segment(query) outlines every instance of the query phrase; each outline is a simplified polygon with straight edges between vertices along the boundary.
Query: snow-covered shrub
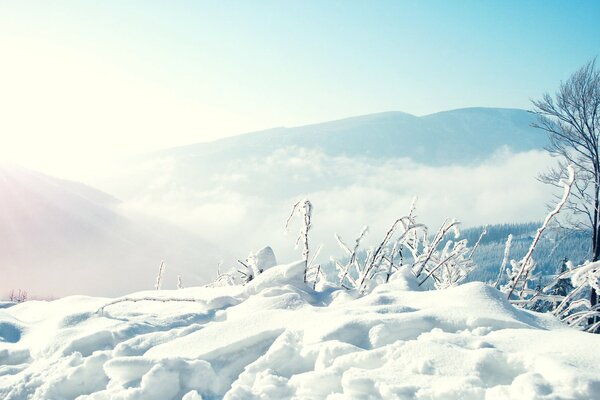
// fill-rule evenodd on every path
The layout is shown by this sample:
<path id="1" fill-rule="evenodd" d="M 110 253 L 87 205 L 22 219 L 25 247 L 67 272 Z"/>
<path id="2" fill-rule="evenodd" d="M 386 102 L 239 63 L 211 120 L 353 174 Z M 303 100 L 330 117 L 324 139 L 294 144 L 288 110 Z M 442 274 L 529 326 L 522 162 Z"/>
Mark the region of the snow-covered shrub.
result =
<path id="1" fill-rule="evenodd" d="M 559 319 L 568 324 L 589 332 L 600 333 L 600 303 L 592 306 L 589 299 L 589 292 L 593 289 L 600 293 L 600 261 L 595 262 L 589 262 L 566 271 L 562 274 L 558 276 L 557 281 L 566 279 L 570 279 L 574 289 L 566 295 L 562 296 L 556 295 L 555 298 L 562 300 L 553 312 Z"/>
<path id="2" fill-rule="evenodd" d="M 374 248 L 367 250 L 365 259 L 361 260 L 357 255 L 360 244 L 368 231 L 367 226 L 363 229 L 352 247 L 348 246 L 339 235 L 335 235 L 339 245 L 346 253 L 349 261 L 343 262 L 332 260 L 338 271 L 339 283 L 343 287 L 355 289 L 363 293 L 375 284 L 387 282 L 395 271 L 401 268 L 409 268 L 418 280 L 420 286 L 430 279 L 438 290 L 459 284 L 475 266 L 471 259 L 476 247 L 469 249 L 466 240 L 456 240 L 448 239 L 449 234 L 453 233 L 453 239 L 459 238 L 459 222 L 455 220 L 446 220 L 432 238 L 429 234 L 427 226 L 416 221 L 415 212 L 415 201 L 412 202 L 408 215 L 398 218 L 391 226 L 380 243 Z M 485 233 L 485 229 L 479 239 L 478 244 Z"/>

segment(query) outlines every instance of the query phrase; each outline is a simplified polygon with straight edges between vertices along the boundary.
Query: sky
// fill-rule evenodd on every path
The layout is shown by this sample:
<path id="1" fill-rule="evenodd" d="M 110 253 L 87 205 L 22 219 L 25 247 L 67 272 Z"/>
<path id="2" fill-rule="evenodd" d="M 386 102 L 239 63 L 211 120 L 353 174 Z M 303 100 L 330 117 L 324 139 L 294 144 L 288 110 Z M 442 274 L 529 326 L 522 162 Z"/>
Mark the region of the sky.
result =
<path id="1" fill-rule="evenodd" d="M 466 1 L 457 1 L 97 1 L 0 1 L 0 156 L 3 161 L 16 162 L 60 176 L 78 178 L 107 167 L 115 158 L 162 148 L 213 140 L 230 135 L 277 126 L 294 126 L 395 109 L 417 115 L 470 106 L 529 108 L 530 100 L 552 90 L 580 66 L 600 53 L 600 1 Z"/>

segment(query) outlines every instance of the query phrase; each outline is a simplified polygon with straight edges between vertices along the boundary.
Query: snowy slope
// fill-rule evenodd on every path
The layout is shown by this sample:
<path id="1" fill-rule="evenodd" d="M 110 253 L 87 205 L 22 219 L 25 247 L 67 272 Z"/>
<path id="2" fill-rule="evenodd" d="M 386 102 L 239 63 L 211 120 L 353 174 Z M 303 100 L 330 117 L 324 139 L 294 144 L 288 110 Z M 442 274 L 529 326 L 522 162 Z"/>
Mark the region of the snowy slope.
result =
<path id="1" fill-rule="evenodd" d="M 417 291 L 411 274 L 396 273 L 390 283 L 379 286 L 371 293 L 359 299 L 353 293 L 324 287 L 315 293 L 302 282 L 302 263 L 273 267 L 245 286 L 192 288 L 176 291 L 142 292 L 131 295 L 130 300 L 151 296 L 173 299 L 165 302 L 145 301 L 112 303 L 112 299 L 76 296 L 49 302 L 28 302 L 0 310 L 0 397 L 7 400 L 28 399 L 157 399 L 382 399 L 592 399 L 600 390 L 600 337 L 560 326 L 552 317 L 513 308 L 497 291 L 481 283 L 471 283 L 441 291 Z"/>
<path id="2" fill-rule="evenodd" d="M 167 261 L 170 282 L 179 273 L 191 283 L 207 282 L 212 278 L 218 259 L 226 254 L 194 235 L 160 221 L 122 211 L 120 202 L 111 196 L 82 184 L 53 178 L 37 172 L 13 166 L 2 166 L 0 170 L 0 298 L 4 298 L 13 289 L 26 290 L 30 296 L 55 297 L 67 294 L 94 294 L 115 295 L 152 287 L 158 266 L 163 258 Z"/>

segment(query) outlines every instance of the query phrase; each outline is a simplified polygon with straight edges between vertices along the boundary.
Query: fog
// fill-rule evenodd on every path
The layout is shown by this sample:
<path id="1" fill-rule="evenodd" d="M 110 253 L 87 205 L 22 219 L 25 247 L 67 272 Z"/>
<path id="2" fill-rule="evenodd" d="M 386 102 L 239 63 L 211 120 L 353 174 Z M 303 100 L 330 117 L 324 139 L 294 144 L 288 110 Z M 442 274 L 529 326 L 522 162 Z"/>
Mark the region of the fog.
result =
<path id="1" fill-rule="evenodd" d="M 486 161 L 481 163 L 438 167 L 416 163 L 408 159 L 386 160 L 330 156 L 319 150 L 292 147 L 275 151 L 267 157 L 253 158 L 238 162 L 232 161 L 216 172 L 196 170 L 183 173 L 176 158 L 166 158 L 149 162 L 121 176 L 121 183 L 112 180 L 112 188 L 122 198 L 127 209 L 166 219 L 176 225 L 189 230 L 214 243 L 218 243 L 240 257 L 265 245 L 271 245 L 280 259 L 289 260 L 301 254 L 294 247 L 296 228 L 289 234 L 284 234 L 283 227 L 293 203 L 302 198 L 310 199 L 314 206 L 312 240 L 313 246 L 324 245 L 322 254 L 328 255 L 339 252 L 332 235 L 336 232 L 349 239 L 354 238 L 365 224 L 371 232 L 365 244 L 374 244 L 395 219 L 407 212 L 413 198 L 417 197 L 417 213 L 421 221 L 436 227 L 446 218 L 458 218 L 464 226 L 541 220 L 545 216 L 546 204 L 551 198 L 552 189 L 536 180 L 536 176 L 553 162 L 544 151 L 514 153 L 502 148 Z"/>

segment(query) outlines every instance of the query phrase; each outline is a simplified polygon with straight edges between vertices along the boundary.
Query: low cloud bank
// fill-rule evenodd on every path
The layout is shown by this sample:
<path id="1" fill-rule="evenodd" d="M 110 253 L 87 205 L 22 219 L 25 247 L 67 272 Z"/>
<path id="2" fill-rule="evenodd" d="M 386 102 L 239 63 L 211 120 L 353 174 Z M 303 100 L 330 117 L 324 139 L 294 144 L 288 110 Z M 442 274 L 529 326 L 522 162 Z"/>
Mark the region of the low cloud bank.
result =
<path id="1" fill-rule="evenodd" d="M 491 223 L 522 222 L 542 219 L 545 214 L 545 203 L 551 199 L 552 188 L 537 181 L 535 177 L 553 163 L 544 151 L 516 153 L 503 149 L 481 164 L 435 167 L 406 159 L 386 160 L 333 157 L 319 151 L 300 148 L 289 148 L 276 151 L 267 157 L 225 163 L 216 173 L 199 165 L 194 171 L 181 167 L 178 159 L 161 159 L 137 168 L 133 173 L 143 190 L 121 190 L 120 194 L 125 200 L 125 207 L 159 216 L 201 235 L 242 257 L 250 250 L 270 244 L 282 259 L 293 258 L 300 253 L 294 249 L 295 230 L 287 236 L 283 234 L 283 224 L 294 202 L 303 197 L 309 198 L 314 204 L 313 244 L 324 244 L 323 255 L 335 254 L 338 250 L 333 237 L 335 231 L 350 240 L 366 225 L 370 225 L 371 233 L 365 244 L 375 244 L 395 218 L 406 213 L 414 196 L 418 196 L 417 213 L 422 221 L 435 227 L 448 217 L 460 219 L 465 227 Z"/>

